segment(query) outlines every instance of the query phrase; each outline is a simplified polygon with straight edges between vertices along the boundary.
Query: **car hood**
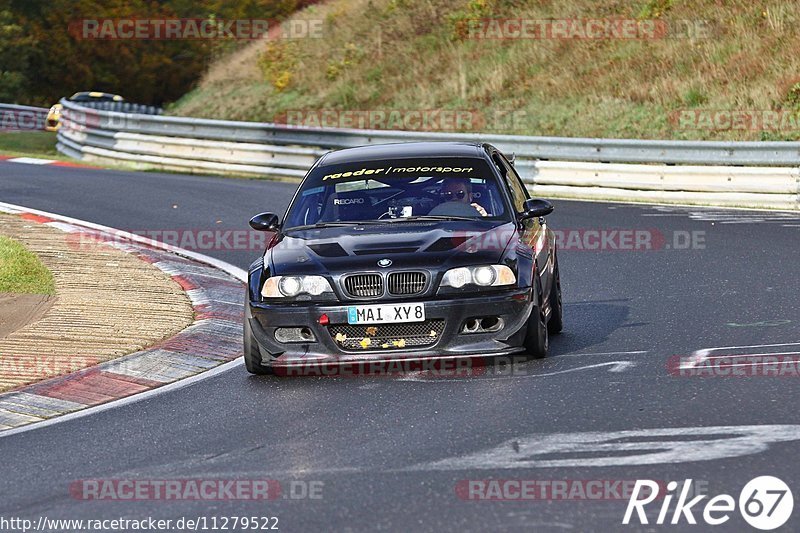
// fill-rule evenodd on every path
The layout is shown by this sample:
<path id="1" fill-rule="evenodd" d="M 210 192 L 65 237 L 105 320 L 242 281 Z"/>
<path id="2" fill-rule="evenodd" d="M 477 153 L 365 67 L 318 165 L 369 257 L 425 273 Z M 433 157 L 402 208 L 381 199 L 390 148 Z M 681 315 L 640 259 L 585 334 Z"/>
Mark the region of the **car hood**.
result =
<path id="1" fill-rule="evenodd" d="M 509 242 L 517 233 L 513 222 L 472 221 L 423 222 L 406 222 L 372 225 L 291 230 L 280 236 L 265 255 L 273 275 L 289 275 L 339 273 L 379 269 L 378 260 L 391 259 L 391 270 L 421 268 L 438 270 L 468 265 L 499 263 Z"/>

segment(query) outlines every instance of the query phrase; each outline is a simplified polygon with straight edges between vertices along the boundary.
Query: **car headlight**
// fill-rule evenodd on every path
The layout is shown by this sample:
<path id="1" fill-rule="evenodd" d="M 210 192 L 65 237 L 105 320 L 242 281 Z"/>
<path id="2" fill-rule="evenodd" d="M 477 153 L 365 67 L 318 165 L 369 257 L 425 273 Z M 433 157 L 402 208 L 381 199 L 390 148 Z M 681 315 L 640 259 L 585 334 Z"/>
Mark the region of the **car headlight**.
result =
<path id="1" fill-rule="evenodd" d="M 275 276 L 267 279 L 261 291 L 262 296 L 269 298 L 289 298 L 304 294 L 315 296 L 321 295 L 327 292 L 333 292 L 330 284 L 327 279 L 321 276 Z"/>
<path id="2" fill-rule="evenodd" d="M 516 277 L 512 269 L 504 265 L 486 265 L 488 266 L 466 267 L 461 267 L 448 270 L 445 274 L 440 285 L 444 287 L 460 288 L 466 285 L 475 285 L 481 287 L 513 285 L 516 284 Z"/>

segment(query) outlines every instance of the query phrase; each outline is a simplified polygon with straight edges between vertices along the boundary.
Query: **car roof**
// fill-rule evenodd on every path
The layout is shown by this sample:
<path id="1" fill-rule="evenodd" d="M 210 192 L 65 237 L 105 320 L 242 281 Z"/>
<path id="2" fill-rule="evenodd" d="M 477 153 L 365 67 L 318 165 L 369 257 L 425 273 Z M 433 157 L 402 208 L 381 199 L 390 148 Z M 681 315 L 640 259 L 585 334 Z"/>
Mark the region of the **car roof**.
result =
<path id="1" fill-rule="evenodd" d="M 320 159 L 319 166 L 325 166 L 351 162 L 366 161 L 373 160 L 434 157 L 458 157 L 485 158 L 485 152 L 482 144 L 478 143 L 458 142 L 417 142 L 382 144 L 377 144 L 339 150 L 327 153 Z"/>
<path id="2" fill-rule="evenodd" d="M 122 96 L 113 94 L 96 91 L 86 91 L 84 92 L 78 92 L 74 94 L 69 98 L 70 100 L 87 99 L 104 99 L 116 101 L 124 101 L 124 98 Z"/>

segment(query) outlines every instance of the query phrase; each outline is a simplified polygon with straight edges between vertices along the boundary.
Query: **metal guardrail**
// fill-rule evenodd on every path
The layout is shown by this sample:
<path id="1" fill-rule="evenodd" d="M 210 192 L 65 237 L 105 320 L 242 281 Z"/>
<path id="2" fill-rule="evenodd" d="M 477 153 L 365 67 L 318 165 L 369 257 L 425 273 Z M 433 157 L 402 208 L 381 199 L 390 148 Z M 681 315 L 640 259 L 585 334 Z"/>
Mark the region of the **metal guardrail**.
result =
<path id="1" fill-rule="evenodd" d="M 489 142 L 520 157 L 548 160 L 599 162 L 718 165 L 792 166 L 800 164 L 800 142 L 752 142 L 688 141 L 533 137 L 528 136 L 443 133 L 296 127 L 270 123 L 243 122 L 177 117 L 152 116 L 126 117 L 110 113 L 100 116 L 101 124 L 114 130 L 134 133 L 178 136 L 188 138 L 340 148 L 383 142 L 437 141 L 476 141 Z M 75 104 L 61 100 L 66 108 L 80 109 Z"/>
<path id="2" fill-rule="evenodd" d="M 17 130 L 43 130 L 49 109 L 36 107 L 10 104 L 0 104 L 0 131 Z"/>
<path id="3" fill-rule="evenodd" d="M 88 108 L 63 100 L 62 125 L 58 137 L 58 150 L 75 158 L 115 163 L 123 162 L 137 168 L 151 168 L 201 173 L 231 173 L 295 179 L 303 176 L 314 160 L 327 150 L 383 142 L 440 141 L 446 140 L 491 142 L 507 153 L 515 153 L 519 172 L 534 193 L 545 196 L 710 204 L 733 206 L 800 209 L 800 142 L 709 142 L 582 139 L 471 134 L 453 134 L 293 127 L 268 123 L 239 122 L 125 113 Z"/>

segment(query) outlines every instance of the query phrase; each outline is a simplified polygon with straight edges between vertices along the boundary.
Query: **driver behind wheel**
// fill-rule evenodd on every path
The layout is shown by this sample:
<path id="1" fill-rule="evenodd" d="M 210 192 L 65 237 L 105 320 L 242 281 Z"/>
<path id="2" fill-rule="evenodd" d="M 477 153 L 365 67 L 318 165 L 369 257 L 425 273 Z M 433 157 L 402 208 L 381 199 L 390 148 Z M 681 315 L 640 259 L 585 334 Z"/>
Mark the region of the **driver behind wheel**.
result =
<path id="1" fill-rule="evenodd" d="M 458 202 L 470 205 L 482 216 L 489 216 L 487 212 L 482 206 L 477 203 L 472 201 L 473 197 L 471 181 L 467 178 L 453 178 L 444 180 L 440 195 L 445 202 Z"/>

